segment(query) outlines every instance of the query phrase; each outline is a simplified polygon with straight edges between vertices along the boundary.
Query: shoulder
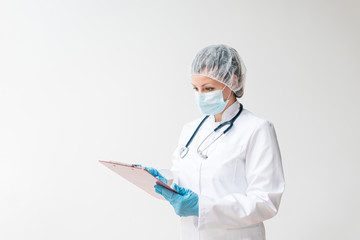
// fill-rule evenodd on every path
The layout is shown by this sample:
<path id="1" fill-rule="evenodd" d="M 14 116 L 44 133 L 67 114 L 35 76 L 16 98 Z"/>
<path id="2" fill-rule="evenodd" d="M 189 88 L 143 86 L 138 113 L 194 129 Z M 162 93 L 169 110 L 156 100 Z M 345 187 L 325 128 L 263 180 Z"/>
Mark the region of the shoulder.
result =
<path id="1" fill-rule="evenodd" d="M 241 114 L 241 118 L 239 117 L 241 120 L 242 124 L 246 123 L 256 128 L 266 125 L 273 125 L 273 123 L 269 120 L 259 116 L 255 114 L 247 109 L 244 108 Z"/>
<path id="2" fill-rule="evenodd" d="M 268 131 L 272 131 L 274 130 L 274 126 L 273 122 L 269 120 L 259 116 L 260 115 L 255 114 L 247 109 L 244 108 L 240 116 L 239 117 L 239 121 L 235 121 L 234 125 L 239 129 L 243 129 L 241 131 L 247 132 L 246 133 L 250 136 L 254 134 L 256 132 L 263 130 Z"/>

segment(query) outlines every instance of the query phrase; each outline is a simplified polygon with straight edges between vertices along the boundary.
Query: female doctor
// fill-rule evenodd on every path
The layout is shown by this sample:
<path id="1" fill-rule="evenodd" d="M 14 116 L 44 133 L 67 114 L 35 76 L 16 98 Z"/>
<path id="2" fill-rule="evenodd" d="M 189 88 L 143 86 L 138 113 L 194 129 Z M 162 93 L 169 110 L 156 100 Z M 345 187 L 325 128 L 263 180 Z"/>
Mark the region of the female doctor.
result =
<path id="1" fill-rule="evenodd" d="M 172 157 L 172 166 L 170 170 L 159 170 L 149 167 L 144 167 L 159 179 L 165 182 L 173 180 L 172 186 L 179 194 L 174 193 L 159 185 L 154 186 L 156 192 L 162 195 L 173 207 L 177 215 L 181 216 L 181 234 L 183 240 L 231 240 L 235 239 L 248 240 L 265 240 L 265 231 L 263 221 L 277 215 L 282 194 L 284 190 L 284 179 L 280 152 L 274 126 L 271 122 L 260 117 L 247 110 L 237 99 L 242 97 L 244 92 L 245 67 L 240 57 L 235 49 L 225 45 L 211 45 L 202 49 L 195 57 L 191 66 L 191 82 L 194 90 L 196 103 L 201 111 L 205 116 L 184 125 L 180 137 L 178 146 Z"/>

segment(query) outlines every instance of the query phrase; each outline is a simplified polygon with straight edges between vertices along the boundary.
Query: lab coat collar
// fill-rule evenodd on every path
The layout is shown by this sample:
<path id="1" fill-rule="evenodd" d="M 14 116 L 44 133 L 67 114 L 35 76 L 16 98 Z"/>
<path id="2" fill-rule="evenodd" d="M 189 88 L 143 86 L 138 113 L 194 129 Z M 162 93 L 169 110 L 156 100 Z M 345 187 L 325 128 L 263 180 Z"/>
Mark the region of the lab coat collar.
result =
<path id="1" fill-rule="evenodd" d="M 222 116 L 222 120 L 219 122 L 215 122 L 215 118 L 214 115 L 210 115 L 209 118 L 209 122 L 213 125 L 219 125 L 224 122 L 231 120 L 238 112 L 240 107 L 240 103 L 237 101 L 236 101 L 231 105 L 223 112 Z"/>

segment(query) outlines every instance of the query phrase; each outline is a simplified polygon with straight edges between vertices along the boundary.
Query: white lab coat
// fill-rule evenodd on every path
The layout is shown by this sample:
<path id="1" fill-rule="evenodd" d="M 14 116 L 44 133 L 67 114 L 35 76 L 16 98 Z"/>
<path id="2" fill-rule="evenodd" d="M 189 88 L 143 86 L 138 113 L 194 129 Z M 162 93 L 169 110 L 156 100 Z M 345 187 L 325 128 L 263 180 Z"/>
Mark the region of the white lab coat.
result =
<path id="1" fill-rule="evenodd" d="M 277 214 L 281 198 L 285 186 L 280 152 L 274 127 L 272 123 L 255 115 L 244 108 L 231 130 L 210 146 L 207 152 L 208 158 L 203 160 L 196 152 L 199 145 L 205 138 L 221 122 L 215 122 L 214 116 L 210 116 L 204 123 L 190 145 L 188 154 L 182 159 L 179 155 L 180 148 L 185 145 L 202 119 L 202 117 L 189 123 L 184 126 L 181 133 L 178 146 L 173 155 L 171 168 L 166 175 L 180 186 L 191 189 L 199 195 L 199 216 L 181 217 L 181 239 L 186 240 L 240 240 L 265 240 L 265 231 L 263 221 L 272 217 Z M 222 118 L 222 122 L 229 120 L 238 112 L 240 105 L 237 101 L 224 111 Z"/>

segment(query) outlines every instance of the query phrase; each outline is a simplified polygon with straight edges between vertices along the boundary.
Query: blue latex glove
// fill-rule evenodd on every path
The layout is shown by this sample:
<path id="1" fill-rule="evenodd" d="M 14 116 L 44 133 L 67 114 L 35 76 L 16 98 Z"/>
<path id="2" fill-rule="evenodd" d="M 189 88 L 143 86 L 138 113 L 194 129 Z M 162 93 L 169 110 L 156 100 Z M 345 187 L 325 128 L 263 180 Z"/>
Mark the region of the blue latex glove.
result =
<path id="1" fill-rule="evenodd" d="M 167 200 L 168 200 L 173 207 L 177 215 L 181 217 L 192 216 L 198 216 L 199 214 L 198 203 L 198 195 L 194 192 L 189 189 L 188 189 L 181 187 L 174 183 L 173 185 L 172 183 L 172 188 L 178 192 L 180 194 L 177 194 L 159 185 L 155 185 L 154 187 L 156 192 L 162 195 Z"/>
<path id="2" fill-rule="evenodd" d="M 155 168 L 149 167 L 143 167 L 142 165 L 138 164 L 133 164 L 136 166 L 145 168 L 147 170 L 154 176 L 158 179 L 166 184 L 167 184 L 167 179 L 160 174 Z"/>

